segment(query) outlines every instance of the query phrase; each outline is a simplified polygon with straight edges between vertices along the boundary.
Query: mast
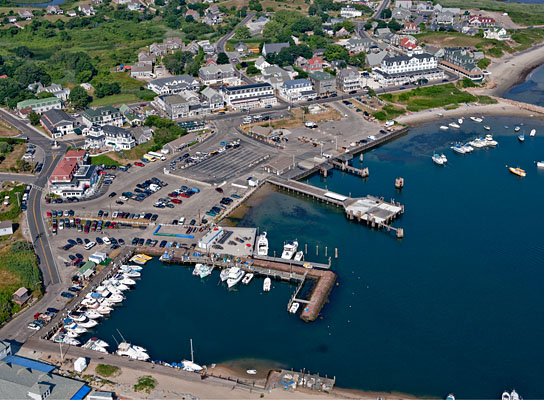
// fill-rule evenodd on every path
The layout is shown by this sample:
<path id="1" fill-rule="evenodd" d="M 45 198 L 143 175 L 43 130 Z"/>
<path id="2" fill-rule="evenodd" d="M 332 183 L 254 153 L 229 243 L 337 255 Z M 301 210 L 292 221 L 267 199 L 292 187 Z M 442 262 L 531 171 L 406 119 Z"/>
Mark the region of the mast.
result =
<path id="1" fill-rule="evenodd" d="M 194 356 L 193 347 L 192 338 L 190 339 L 191 355 L 191 360 L 194 364 Z"/>

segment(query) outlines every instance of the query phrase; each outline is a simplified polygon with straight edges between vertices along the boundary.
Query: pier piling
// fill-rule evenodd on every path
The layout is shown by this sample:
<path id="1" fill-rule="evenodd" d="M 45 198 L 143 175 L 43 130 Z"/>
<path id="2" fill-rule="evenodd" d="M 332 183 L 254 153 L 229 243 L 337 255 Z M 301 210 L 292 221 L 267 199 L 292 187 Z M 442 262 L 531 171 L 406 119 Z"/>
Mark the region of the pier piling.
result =
<path id="1" fill-rule="evenodd" d="M 339 249 L 335 248 L 335 257 L 337 260 L 338 256 L 338 250 Z"/>

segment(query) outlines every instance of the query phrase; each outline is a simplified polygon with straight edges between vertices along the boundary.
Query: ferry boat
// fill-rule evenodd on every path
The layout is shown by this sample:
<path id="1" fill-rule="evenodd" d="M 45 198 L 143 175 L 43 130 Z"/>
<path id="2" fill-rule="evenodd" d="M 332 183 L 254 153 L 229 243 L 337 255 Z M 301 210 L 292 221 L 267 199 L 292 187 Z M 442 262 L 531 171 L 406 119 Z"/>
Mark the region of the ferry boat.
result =
<path id="1" fill-rule="evenodd" d="M 441 155 L 437 154 L 435 154 L 432 156 L 432 160 L 435 164 L 439 165 L 443 165 L 444 163 L 442 159 Z"/>
<path id="2" fill-rule="evenodd" d="M 439 129 L 443 130 L 447 130 L 450 128 L 447 126 L 443 125 L 439 127 L 441 128 Z"/>
<path id="3" fill-rule="evenodd" d="M 484 125 L 484 129 L 487 130 L 491 130 L 490 126 L 486 125 Z"/>
<path id="4" fill-rule="evenodd" d="M 230 288 L 234 286 L 240 282 L 244 275 L 244 271 L 243 271 L 238 267 L 232 267 L 230 271 L 228 276 L 227 283 L 228 287 Z"/>
<path id="5" fill-rule="evenodd" d="M 296 252 L 298 247 L 298 243 L 297 240 L 288 242 L 284 245 L 284 249 L 281 256 L 282 259 L 286 259 L 288 260 L 292 259 Z"/>
<path id="6" fill-rule="evenodd" d="M 544 168 L 544 161 L 540 161 L 536 162 L 537 167 L 540 168 Z"/>
<path id="7" fill-rule="evenodd" d="M 448 127 L 456 128 L 460 128 L 460 125 L 456 124 L 458 123 L 452 122 L 448 124 L 450 126 Z"/>
<path id="8" fill-rule="evenodd" d="M 515 132 L 521 131 L 519 130 L 521 129 L 520 126 L 516 126 L 514 129 Z"/>
<path id="9" fill-rule="evenodd" d="M 267 277 L 268 278 L 265 278 L 263 285 L 263 291 L 266 292 L 270 291 L 271 287 L 271 278 Z"/>
<path id="10" fill-rule="evenodd" d="M 134 359 L 143 361 L 147 361 L 150 357 L 149 356 L 144 349 L 138 346 L 135 346 L 131 344 L 126 342 L 120 343 L 116 352 L 117 355 L 124 356 Z"/>
<path id="11" fill-rule="evenodd" d="M 297 261 L 302 261 L 304 257 L 303 251 L 298 251 L 295 255 L 294 260 Z"/>
<path id="12" fill-rule="evenodd" d="M 268 245 L 267 234 L 268 233 L 264 232 L 258 237 L 257 244 L 257 254 L 263 256 L 269 255 L 268 254 L 268 249 L 269 251 Z"/>
<path id="13" fill-rule="evenodd" d="M 450 147 L 453 151 L 458 153 L 461 154 L 465 154 L 466 152 L 466 151 L 463 146 L 459 144 L 456 144 Z"/>
<path id="14" fill-rule="evenodd" d="M 476 117 L 470 117 L 470 119 L 474 122 L 480 123 L 484 120 L 482 118 Z"/>
<path id="15" fill-rule="evenodd" d="M 526 175 L 526 171 L 518 167 L 517 168 L 511 167 L 509 167 L 510 172 L 521 177 L 525 177 Z"/>
<path id="16" fill-rule="evenodd" d="M 492 135 L 488 134 L 485 138 L 485 144 L 488 146 L 494 147 L 494 146 L 498 145 L 498 142 L 494 140 Z"/>
<path id="17" fill-rule="evenodd" d="M 224 268 L 221 270 L 220 277 L 221 282 L 225 282 L 228 278 L 230 272 L 230 268 Z"/>
<path id="18" fill-rule="evenodd" d="M 296 302 L 293 302 L 289 310 L 290 313 L 295 314 L 298 310 L 300 306 L 300 303 Z"/>
<path id="19" fill-rule="evenodd" d="M 210 275 L 211 275 L 212 272 L 214 268 L 214 266 L 211 267 L 206 265 L 204 265 L 200 268 L 199 275 L 201 279 L 202 279 Z"/>
<path id="20" fill-rule="evenodd" d="M 521 142 L 522 142 L 526 139 L 525 138 L 524 134 L 522 134 L 518 136 L 518 140 Z"/>
<path id="21" fill-rule="evenodd" d="M 248 285 L 251 281 L 253 279 L 254 275 L 253 273 L 248 273 L 243 277 L 242 282 L 243 284 Z"/>
<path id="22" fill-rule="evenodd" d="M 532 129 L 530 132 L 530 136 L 533 137 L 536 135 L 536 129 Z"/>

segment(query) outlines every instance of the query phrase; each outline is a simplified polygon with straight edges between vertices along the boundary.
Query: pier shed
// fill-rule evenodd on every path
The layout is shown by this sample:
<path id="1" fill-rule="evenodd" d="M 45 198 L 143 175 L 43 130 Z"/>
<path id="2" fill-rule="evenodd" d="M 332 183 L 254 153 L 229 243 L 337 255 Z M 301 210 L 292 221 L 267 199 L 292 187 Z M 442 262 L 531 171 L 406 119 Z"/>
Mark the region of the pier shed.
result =
<path id="1" fill-rule="evenodd" d="M 387 203 L 377 198 L 370 196 L 369 197 L 356 199 L 350 204 L 345 206 L 345 211 L 348 216 L 355 216 L 358 220 L 368 221 L 372 220 L 378 224 L 386 224 L 402 211 L 401 206 Z"/>
<path id="2" fill-rule="evenodd" d="M 215 228 L 214 228 L 203 236 L 198 242 L 198 246 L 200 249 L 209 250 L 211 247 L 214 241 L 219 239 L 223 236 L 224 232 L 223 228 L 217 227 Z"/>

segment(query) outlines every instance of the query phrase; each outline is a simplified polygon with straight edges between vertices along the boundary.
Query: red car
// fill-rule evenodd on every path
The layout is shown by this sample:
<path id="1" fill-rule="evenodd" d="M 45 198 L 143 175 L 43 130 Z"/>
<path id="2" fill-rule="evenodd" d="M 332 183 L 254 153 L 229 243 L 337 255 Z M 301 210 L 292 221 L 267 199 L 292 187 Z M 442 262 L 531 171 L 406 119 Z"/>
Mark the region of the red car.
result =
<path id="1" fill-rule="evenodd" d="M 52 217 L 52 213 L 49 211 L 48 210 L 46 214 L 47 216 L 48 217 Z"/>
<path id="2" fill-rule="evenodd" d="M 137 166 L 144 167 L 145 165 L 145 164 L 141 162 L 136 162 L 133 164 Z"/>
<path id="3" fill-rule="evenodd" d="M 171 200 L 172 203 L 177 204 L 181 204 L 182 202 L 182 200 L 174 198 L 174 199 Z"/>
<path id="4" fill-rule="evenodd" d="M 178 193 L 172 192 L 173 193 L 169 193 L 168 196 L 171 197 L 178 197 Z"/>
<path id="5" fill-rule="evenodd" d="M 187 198 L 191 197 L 185 193 L 183 193 L 179 196 L 186 198 Z"/>

